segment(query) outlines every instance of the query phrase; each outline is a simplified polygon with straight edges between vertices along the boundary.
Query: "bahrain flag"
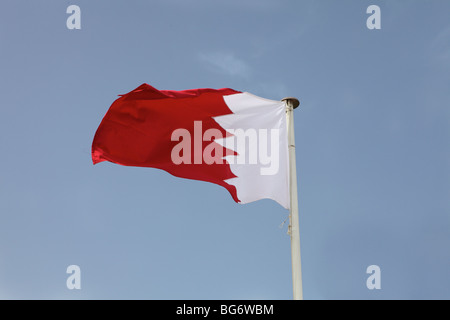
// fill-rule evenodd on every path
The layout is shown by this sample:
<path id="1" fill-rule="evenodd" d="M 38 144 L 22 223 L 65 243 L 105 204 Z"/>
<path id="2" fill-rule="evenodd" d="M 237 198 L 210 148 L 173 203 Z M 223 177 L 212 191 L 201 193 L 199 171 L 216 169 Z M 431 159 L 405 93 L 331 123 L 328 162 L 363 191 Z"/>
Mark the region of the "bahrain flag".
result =
<path id="1" fill-rule="evenodd" d="M 246 92 L 241 92 L 231 89 L 195 89 L 180 91 L 158 90 L 147 84 L 143 84 L 131 92 L 120 96 L 110 107 L 97 129 L 92 146 L 92 159 L 94 164 L 107 161 L 126 166 L 147 167 L 162 169 L 177 177 L 211 182 L 225 187 L 237 203 L 247 203 L 266 198 L 275 200 L 284 208 L 289 209 L 289 167 L 288 144 L 285 102 L 265 99 Z"/>

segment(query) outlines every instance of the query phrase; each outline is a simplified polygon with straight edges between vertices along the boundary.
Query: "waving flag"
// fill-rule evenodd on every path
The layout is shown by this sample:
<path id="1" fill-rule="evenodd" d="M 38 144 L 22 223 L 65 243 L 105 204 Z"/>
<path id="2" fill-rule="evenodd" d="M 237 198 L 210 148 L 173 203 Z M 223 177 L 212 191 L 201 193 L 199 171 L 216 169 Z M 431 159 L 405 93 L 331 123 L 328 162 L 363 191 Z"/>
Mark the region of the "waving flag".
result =
<path id="1" fill-rule="evenodd" d="M 225 187 L 236 202 L 247 203 L 266 198 L 275 200 L 286 209 L 290 207 L 289 186 L 289 160 L 286 115 L 286 106 L 284 102 L 265 99 L 251 94 L 230 89 L 197 89 L 180 91 L 158 90 L 147 84 L 143 84 L 134 90 L 121 96 L 111 106 L 97 129 L 92 146 L 92 159 L 94 164 L 104 161 L 109 161 L 120 165 L 157 168 L 164 170 L 177 177 L 211 182 Z"/>

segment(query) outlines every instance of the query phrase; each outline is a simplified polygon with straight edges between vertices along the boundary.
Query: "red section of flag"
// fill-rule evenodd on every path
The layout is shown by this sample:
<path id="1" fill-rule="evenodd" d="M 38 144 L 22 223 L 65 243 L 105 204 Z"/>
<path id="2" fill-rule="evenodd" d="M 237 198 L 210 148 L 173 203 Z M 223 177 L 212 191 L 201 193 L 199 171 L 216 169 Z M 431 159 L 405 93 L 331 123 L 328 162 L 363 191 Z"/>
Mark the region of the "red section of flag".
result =
<path id="1" fill-rule="evenodd" d="M 143 84 L 129 93 L 121 96 L 113 103 L 104 117 L 95 135 L 92 147 L 92 159 L 94 164 L 104 161 L 109 161 L 120 165 L 159 168 L 179 177 L 210 182 L 223 186 L 229 191 L 235 201 L 239 202 L 235 187 L 226 183 L 225 180 L 235 177 L 226 161 L 221 164 L 208 164 L 204 163 L 198 164 L 174 164 L 171 158 L 172 149 L 180 142 L 171 140 L 173 131 L 177 129 L 187 129 L 194 138 L 194 121 L 201 121 L 202 127 L 202 133 L 209 129 L 218 129 L 224 137 L 228 134 L 213 118 L 214 117 L 233 113 L 224 102 L 223 96 L 241 92 L 230 89 L 199 89 L 179 91 L 158 90 L 147 84 Z M 211 142 L 202 140 L 202 152 Z M 234 152 L 223 148 L 223 154 L 234 154 Z M 194 155 L 193 147 L 191 151 L 192 159 Z"/>

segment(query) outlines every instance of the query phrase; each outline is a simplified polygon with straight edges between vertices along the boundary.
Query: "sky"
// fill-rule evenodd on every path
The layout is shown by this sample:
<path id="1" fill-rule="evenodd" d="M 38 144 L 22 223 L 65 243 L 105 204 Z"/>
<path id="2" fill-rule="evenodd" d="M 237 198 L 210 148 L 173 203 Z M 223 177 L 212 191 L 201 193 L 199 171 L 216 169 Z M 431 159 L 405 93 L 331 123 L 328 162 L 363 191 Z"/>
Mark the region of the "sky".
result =
<path id="1" fill-rule="evenodd" d="M 0 18 L 0 299 L 255 299 L 292 300 L 291 252 L 286 220 L 289 212 L 270 199 L 243 205 L 234 202 L 225 188 L 209 183 L 178 178 L 158 169 L 126 167 L 110 163 L 92 164 L 90 150 L 95 131 L 114 99 L 146 82 L 161 90 L 180 90 L 196 88 L 232 88 L 277 101 L 287 96 L 297 97 L 302 104 L 295 111 L 295 128 L 303 285 L 304 299 L 450 299 L 450 2 L 446 0 L 419 1 L 311 0 L 198 0 L 62 1 L 2 0 Z M 67 289 L 67 267 L 75 264 L 81 268 L 81 289 Z M 67 29 L 67 9 L 72 4 L 81 8 L 81 29 Z M 368 29 L 366 9 L 371 5 L 380 6 L 381 29 Z M 379 265 L 381 289 L 368 290 L 368 266 Z"/>

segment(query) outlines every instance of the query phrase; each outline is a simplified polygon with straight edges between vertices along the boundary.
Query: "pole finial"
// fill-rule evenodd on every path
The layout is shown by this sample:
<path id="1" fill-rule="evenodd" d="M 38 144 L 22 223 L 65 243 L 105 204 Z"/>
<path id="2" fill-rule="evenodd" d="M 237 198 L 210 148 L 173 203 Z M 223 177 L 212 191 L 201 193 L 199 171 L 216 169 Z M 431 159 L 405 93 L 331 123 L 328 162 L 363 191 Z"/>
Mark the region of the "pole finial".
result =
<path id="1" fill-rule="evenodd" d="M 296 109 L 300 104 L 299 100 L 297 98 L 293 97 L 288 97 L 284 98 L 280 101 L 286 101 L 287 104 L 291 104 L 294 109 Z"/>

